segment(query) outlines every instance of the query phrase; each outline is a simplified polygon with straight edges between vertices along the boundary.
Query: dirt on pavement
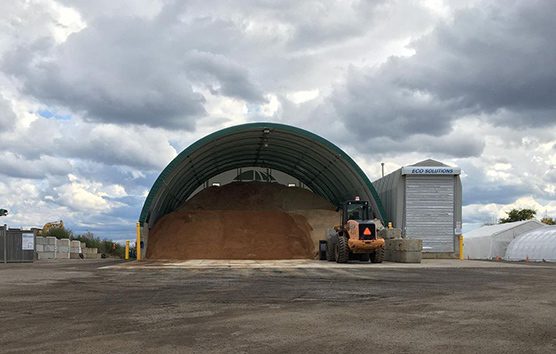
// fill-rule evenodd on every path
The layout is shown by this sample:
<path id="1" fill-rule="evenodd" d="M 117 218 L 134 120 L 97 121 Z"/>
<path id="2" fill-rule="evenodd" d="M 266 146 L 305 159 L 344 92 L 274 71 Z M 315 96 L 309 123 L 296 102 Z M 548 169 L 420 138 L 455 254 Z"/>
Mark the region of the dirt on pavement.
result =
<path id="1" fill-rule="evenodd" d="M 380 269 L 373 266 L 354 268 L 349 264 L 333 269 L 298 268 L 282 269 L 143 269 L 131 270 L 97 269 L 108 262 L 69 260 L 63 262 L 0 265 L 0 315 L 4 325 L 0 333 L 0 353 L 324 353 L 556 353 L 556 268 L 533 265 L 505 268 Z"/>

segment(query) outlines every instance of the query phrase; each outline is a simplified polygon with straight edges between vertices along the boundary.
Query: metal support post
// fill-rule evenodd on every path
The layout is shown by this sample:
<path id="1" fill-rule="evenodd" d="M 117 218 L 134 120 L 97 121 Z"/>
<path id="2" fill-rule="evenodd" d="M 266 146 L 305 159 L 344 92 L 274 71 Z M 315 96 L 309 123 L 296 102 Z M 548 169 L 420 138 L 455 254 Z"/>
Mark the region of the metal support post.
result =
<path id="1" fill-rule="evenodd" d="M 459 241 L 459 260 L 464 260 L 464 239 L 463 235 L 459 235 L 458 237 Z"/>
<path id="2" fill-rule="evenodd" d="M 141 260 L 141 227 L 139 222 L 137 222 L 136 225 L 136 258 L 137 260 Z"/>
<path id="3" fill-rule="evenodd" d="M 2 232 L 3 236 L 3 255 L 4 263 L 7 263 L 7 224 L 4 224 Z"/>

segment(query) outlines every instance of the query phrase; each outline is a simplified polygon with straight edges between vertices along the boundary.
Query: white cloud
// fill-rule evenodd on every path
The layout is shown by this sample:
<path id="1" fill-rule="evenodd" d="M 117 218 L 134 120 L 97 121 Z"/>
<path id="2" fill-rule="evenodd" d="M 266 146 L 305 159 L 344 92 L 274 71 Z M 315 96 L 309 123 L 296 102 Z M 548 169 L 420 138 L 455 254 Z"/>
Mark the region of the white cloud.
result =
<path id="1" fill-rule="evenodd" d="M 286 94 L 286 97 L 291 101 L 296 104 L 300 104 L 314 99 L 318 97 L 320 93 L 320 89 L 315 89 L 311 90 L 304 90 L 293 92 Z"/>
<path id="2" fill-rule="evenodd" d="M 58 198 L 54 199 L 59 203 L 73 209 L 78 209 L 86 211 L 104 211 L 109 209 L 109 204 L 102 196 L 88 190 L 88 186 L 84 184 L 76 182 L 73 182 L 54 189 L 59 193 Z"/>
<path id="3" fill-rule="evenodd" d="M 56 203 L 81 212 L 108 212 L 112 209 L 121 205 L 119 202 L 111 201 L 110 198 L 121 197 L 126 195 L 125 189 L 120 185 L 110 185 L 106 186 L 100 183 L 92 181 L 70 174 L 68 176 L 69 183 L 64 184 L 53 189 L 57 194 L 53 199 Z"/>
<path id="4" fill-rule="evenodd" d="M 276 115 L 276 114 L 279 110 L 281 105 L 276 95 L 268 95 L 267 98 L 268 103 L 261 105 L 256 106 L 255 112 L 258 114 L 262 115 L 264 117 L 272 117 Z"/>
<path id="5" fill-rule="evenodd" d="M 53 1 L 47 1 L 50 3 L 55 21 L 50 23 L 52 34 L 57 43 L 61 43 L 67 40 L 68 36 L 72 34 L 80 31 L 86 27 L 86 24 L 81 17 L 79 13 L 75 9 L 61 5 Z"/>

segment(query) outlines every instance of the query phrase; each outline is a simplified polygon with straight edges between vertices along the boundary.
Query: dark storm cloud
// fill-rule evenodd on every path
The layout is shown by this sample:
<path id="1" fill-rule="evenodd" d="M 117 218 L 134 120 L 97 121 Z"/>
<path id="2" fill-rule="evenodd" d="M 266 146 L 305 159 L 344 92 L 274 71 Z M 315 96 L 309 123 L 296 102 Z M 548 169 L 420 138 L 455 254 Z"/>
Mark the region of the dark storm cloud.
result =
<path id="1" fill-rule="evenodd" d="M 403 153 L 409 151 L 422 153 L 427 155 L 434 154 L 440 156 L 463 158 L 480 156 L 483 151 L 485 145 L 483 140 L 479 137 L 458 135 L 457 134 L 438 137 L 433 137 L 429 135 L 418 134 L 399 139 L 394 139 L 374 135 L 369 137 L 362 142 L 359 148 L 364 148 L 366 152 L 375 155 L 389 155 Z"/>
<path id="2" fill-rule="evenodd" d="M 248 80 L 248 71 L 240 65 L 222 55 L 218 55 L 210 53 L 197 52 L 193 51 L 190 55 L 184 65 L 190 76 L 197 82 L 201 82 L 210 89 L 213 94 L 216 94 L 248 100 L 246 101 L 263 103 L 265 100 L 261 93 L 261 90 Z"/>
<path id="3" fill-rule="evenodd" d="M 22 80 L 24 91 L 43 102 L 63 106 L 83 115 L 86 120 L 124 124 L 129 123 L 159 127 L 193 129 L 196 120 L 206 114 L 203 95 L 195 91 L 195 87 L 208 87 L 215 94 L 244 99 L 250 102 L 264 102 L 263 94 L 260 89 L 250 81 L 248 69 L 219 53 L 226 53 L 230 44 L 222 38 L 232 39 L 237 31 L 230 22 L 206 19 L 197 19 L 185 24 L 163 12 L 153 20 L 137 18 L 101 18 L 89 24 L 87 28 L 70 36 L 62 45 L 55 45 L 52 41 L 40 40 L 15 48 L 2 60 L 2 70 Z"/>
<path id="4" fill-rule="evenodd" d="M 134 126 L 130 127 L 123 127 L 111 124 L 94 124 L 84 123 L 78 120 L 58 121 L 40 118 L 33 121 L 26 127 L 15 134 L 3 134 L 0 140 L 0 150 L 13 151 L 13 155 L 0 155 L 0 159 L 6 159 L 10 156 L 16 156 L 23 170 L 26 161 L 32 161 L 29 170 L 33 170 L 37 160 L 42 160 L 46 157 L 84 160 L 88 162 L 97 162 L 105 165 L 127 167 L 146 171 L 162 169 L 177 153 L 168 143 L 167 136 L 161 129 Z M 32 138 L 40 137 L 40 143 L 36 143 Z"/>
<path id="5" fill-rule="evenodd" d="M 476 204 L 487 204 L 491 203 L 502 204 L 507 204 L 512 203 L 519 197 L 528 195 L 535 190 L 525 185 L 501 185 L 498 183 L 478 183 L 476 184 L 466 183 L 466 187 L 463 196 L 463 205 Z"/>
<path id="6" fill-rule="evenodd" d="M 501 204 L 509 204 L 522 197 L 530 195 L 534 195 L 541 196 L 538 187 L 531 183 L 523 183 L 520 175 L 515 175 L 513 179 L 507 180 L 501 180 L 489 178 L 484 167 L 478 167 L 467 161 L 463 160 L 459 165 L 466 176 L 462 179 L 463 189 L 463 205 L 478 204 L 488 204 L 492 203 Z M 503 158 L 500 162 L 504 161 Z"/>
<path id="7" fill-rule="evenodd" d="M 40 159 L 32 160 L 23 158 L 16 154 L 9 152 L 2 152 L 0 155 L 0 174 L 5 176 L 29 179 L 42 179 L 49 175 L 58 176 L 64 176 L 71 172 L 72 168 L 71 164 L 64 159 L 61 159 L 42 155 Z"/>
<path id="8" fill-rule="evenodd" d="M 346 122 L 346 126 L 356 127 L 359 137 L 371 133 L 397 138 L 415 134 L 445 135 L 450 131 L 454 121 L 469 115 L 482 115 L 493 124 L 513 126 L 531 126 L 554 125 L 556 113 L 556 42 L 554 38 L 556 26 L 553 16 L 556 11 L 556 1 L 516 1 L 500 3 L 494 2 L 483 8 L 466 9 L 455 13 L 453 22 L 440 25 L 429 34 L 411 44 L 416 52 L 414 56 L 403 58 L 393 57 L 380 67 L 372 69 L 351 69 L 344 86 L 337 87 L 329 99 L 340 118 Z M 502 111 L 507 114 L 494 114 Z"/>
<path id="9" fill-rule="evenodd" d="M 146 190 L 150 189 L 163 169 L 152 171 L 140 170 L 123 166 L 112 166 L 101 163 L 84 160 L 77 160 L 73 162 L 73 169 L 81 176 L 85 176 L 89 179 L 102 183 L 104 185 L 113 185 L 118 184 L 123 186 L 129 195 L 140 195 Z"/>
<path id="10" fill-rule="evenodd" d="M 556 184 L 556 166 L 553 166 L 552 168 L 545 173 L 544 177 L 547 182 L 551 183 Z"/>
<path id="11" fill-rule="evenodd" d="M 9 101 L 8 101 L 0 94 L 0 131 L 11 130 L 14 125 L 16 120 L 16 116 Z"/>

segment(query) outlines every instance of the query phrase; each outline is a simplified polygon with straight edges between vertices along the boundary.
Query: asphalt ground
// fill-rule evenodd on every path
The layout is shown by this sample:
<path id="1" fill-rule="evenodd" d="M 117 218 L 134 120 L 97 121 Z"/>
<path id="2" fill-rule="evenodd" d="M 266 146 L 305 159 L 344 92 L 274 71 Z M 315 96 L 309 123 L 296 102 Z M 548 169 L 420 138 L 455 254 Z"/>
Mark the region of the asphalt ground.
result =
<path id="1" fill-rule="evenodd" d="M 495 353 L 556 353 L 556 264 L 499 264 L 487 262 L 441 264 L 430 261 L 411 267 L 381 266 L 356 264 L 344 266 L 255 266 L 167 267 L 144 264 L 123 264 L 112 261 L 74 261 L 0 265 L 0 352 L 5 353 L 105 353 L 109 352 L 164 353 L 212 352 L 231 353 L 251 352 L 316 353 L 412 353 L 416 352 Z"/>

